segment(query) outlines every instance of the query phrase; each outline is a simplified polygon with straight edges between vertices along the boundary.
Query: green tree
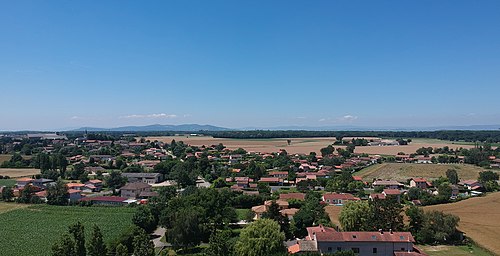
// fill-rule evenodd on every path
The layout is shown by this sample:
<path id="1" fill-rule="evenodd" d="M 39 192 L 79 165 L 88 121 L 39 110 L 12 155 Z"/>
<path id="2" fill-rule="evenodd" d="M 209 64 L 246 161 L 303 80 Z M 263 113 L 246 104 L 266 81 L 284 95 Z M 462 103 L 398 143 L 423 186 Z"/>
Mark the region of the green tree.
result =
<path id="1" fill-rule="evenodd" d="M 444 198 L 450 198 L 452 193 L 452 189 L 450 183 L 446 182 L 442 182 L 438 187 L 438 192 L 440 197 L 441 196 Z"/>
<path id="2" fill-rule="evenodd" d="M 387 230 L 391 229 L 395 231 L 399 231 L 403 229 L 403 214 L 402 216 L 403 206 L 394 198 L 389 197 L 383 200 L 376 198 L 373 200 L 369 201 L 370 211 L 371 214 L 369 222 L 372 230 L 376 230 L 380 229 Z"/>
<path id="3" fill-rule="evenodd" d="M 459 177 L 457 171 L 454 169 L 449 169 L 446 171 L 446 175 L 448 180 L 451 184 L 457 184 L 459 181 Z"/>
<path id="4" fill-rule="evenodd" d="M 484 184 L 489 181 L 495 181 L 499 180 L 499 174 L 492 171 L 484 171 L 479 173 L 479 177 L 478 181 L 483 184 Z"/>
<path id="5" fill-rule="evenodd" d="M 154 250 L 154 246 L 147 233 L 142 230 L 141 230 L 138 235 L 135 236 L 133 242 L 134 251 L 133 255 L 136 256 L 154 256 L 155 254 Z"/>
<path id="6" fill-rule="evenodd" d="M 52 255 L 55 256 L 75 256 L 76 254 L 75 247 L 75 243 L 69 235 L 70 234 L 64 234 L 59 242 L 56 242 L 52 247 Z"/>
<path id="7" fill-rule="evenodd" d="M 409 219 L 409 223 L 408 228 L 410 232 L 412 232 L 413 235 L 418 236 L 418 231 L 419 233 L 423 225 L 424 219 L 424 212 L 422 209 L 415 206 L 410 206 L 412 207 L 407 208 L 406 213 Z"/>
<path id="8" fill-rule="evenodd" d="M 0 196 L 1 196 L 1 199 L 6 202 L 11 201 L 13 197 L 14 196 L 13 191 L 11 187 L 4 187 Z"/>
<path id="9" fill-rule="evenodd" d="M 283 244 L 285 237 L 284 233 L 280 231 L 280 227 L 275 221 L 268 219 L 261 219 L 249 225 L 242 230 L 239 239 L 235 245 L 235 255 L 240 256 L 252 256 L 271 255 L 284 252 L 285 248 Z"/>
<path id="10" fill-rule="evenodd" d="M 84 226 L 79 222 L 78 222 L 70 226 L 69 227 L 69 232 L 73 237 L 73 238 L 75 245 L 75 255 L 78 256 L 86 256 L 85 239 Z"/>
<path id="11" fill-rule="evenodd" d="M 197 207 L 190 207 L 188 208 L 183 208 L 176 213 L 173 221 L 172 228 L 167 230 L 167 239 L 172 245 L 176 249 L 182 248 L 186 249 L 190 247 L 196 246 L 200 244 L 202 236 L 201 235 L 202 232 L 201 227 L 200 214 L 203 210 Z"/>
<path id="12" fill-rule="evenodd" d="M 109 188 L 113 189 L 117 189 L 125 185 L 126 181 L 126 178 L 122 177 L 119 171 L 112 171 L 106 180 L 106 184 Z"/>
<path id="13" fill-rule="evenodd" d="M 127 247 L 124 245 L 120 243 L 116 248 L 115 252 L 115 256 L 129 256 Z"/>
<path id="14" fill-rule="evenodd" d="M 277 201 L 272 201 L 271 204 L 268 209 L 267 212 L 264 213 L 262 217 L 270 219 L 276 221 L 280 226 L 281 231 L 284 232 L 286 238 L 289 239 L 293 238 L 293 235 L 290 228 L 290 224 L 289 220 L 287 216 L 283 216 L 280 212 L 280 210 L 279 205 L 275 202 Z"/>
<path id="15" fill-rule="evenodd" d="M 157 218 L 154 215 L 150 207 L 145 205 L 142 205 L 138 207 L 135 213 L 132 218 L 133 223 L 138 226 L 145 230 L 146 233 L 150 233 L 152 232 L 156 229 L 158 222 Z"/>
<path id="16" fill-rule="evenodd" d="M 96 224 L 95 226 L 94 224 L 92 233 L 91 238 L 87 246 L 88 254 L 90 256 L 97 256 L 104 255 L 107 253 L 107 249 L 103 239 L 103 236 L 100 229 Z"/>
<path id="17" fill-rule="evenodd" d="M 341 224 L 344 231 L 369 231 L 370 229 L 369 225 L 370 215 L 370 207 L 367 201 L 352 201 L 344 205 L 341 211 L 339 216 L 339 220 Z"/>
<path id="18" fill-rule="evenodd" d="M 209 247 L 205 250 L 205 255 L 208 256 L 232 256 L 233 254 L 234 246 L 234 242 L 231 236 L 231 231 L 229 230 L 221 230 L 223 231 L 218 231 L 213 233 L 210 237 L 209 243 Z"/>
<path id="19" fill-rule="evenodd" d="M 49 186 L 47 189 L 47 203 L 51 205 L 67 205 L 68 203 L 69 196 L 68 189 L 64 182 L 62 180 L 58 180 L 55 185 Z"/>
<path id="20" fill-rule="evenodd" d="M 442 212 L 436 211 L 432 211 L 428 212 L 425 212 L 423 224 L 418 236 L 421 240 L 420 242 L 434 244 L 446 243 L 450 243 L 454 241 L 456 237 L 457 231 L 456 229 L 458 225 L 460 219 L 456 216 L 451 214 L 446 214 Z"/>

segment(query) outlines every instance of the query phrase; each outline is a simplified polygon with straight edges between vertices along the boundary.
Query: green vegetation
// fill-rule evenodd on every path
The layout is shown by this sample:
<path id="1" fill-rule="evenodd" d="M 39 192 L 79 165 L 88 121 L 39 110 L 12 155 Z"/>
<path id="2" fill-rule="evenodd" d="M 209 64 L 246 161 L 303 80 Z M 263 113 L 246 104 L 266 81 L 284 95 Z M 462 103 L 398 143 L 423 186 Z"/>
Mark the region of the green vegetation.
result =
<path id="1" fill-rule="evenodd" d="M 0 225 L 3 229 L 0 233 L 0 247 L 5 255 L 50 255 L 51 249 L 51 245 L 60 238 L 61 234 L 65 232 L 69 226 L 79 221 L 84 225 L 88 227 L 85 231 L 87 237 L 91 236 L 92 229 L 90 228 L 94 224 L 98 225 L 101 229 L 107 243 L 119 237 L 122 231 L 133 225 L 131 220 L 135 210 L 131 208 L 113 207 L 81 207 L 38 205 L 34 205 L 25 208 L 13 210 L 0 214 Z M 20 206 L 15 204 L 11 205 Z"/>
<path id="2" fill-rule="evenodd" d="M 473 244 L 469 245 L 455 246 L 447 246 L 443 245 L 435 246 L 419 246 L 420 250 L 421 249 L 430 256 L 447 256 L 451 255 L 458 256 L 468 256 L 472 255 L 479 256 L 489 256 L 493 255 L 485 250 Z"/>
<path id="3" fill-rule="evenodd" d="M 0 186 L 4 186 L 11 187 L 15 185 L 16 183 L 17 182 L 13 179 L 0 179 Z"/>
<path id="4" fill-rule="evenodd" d="M 249 209 L 236 209 L 236 212 L 239 220 L 246 220 L 250 211 L 252 210 Z"/>

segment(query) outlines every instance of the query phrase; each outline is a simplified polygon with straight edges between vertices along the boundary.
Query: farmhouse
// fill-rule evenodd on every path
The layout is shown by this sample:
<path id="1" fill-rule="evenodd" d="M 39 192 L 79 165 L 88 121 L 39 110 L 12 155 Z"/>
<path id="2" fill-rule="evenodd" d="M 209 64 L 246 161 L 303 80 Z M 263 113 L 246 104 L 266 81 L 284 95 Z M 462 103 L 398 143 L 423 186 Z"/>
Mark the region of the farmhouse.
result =
<path id="1" fill-rule="evenodd" d="M 382 187 L 390 189 L 399 189 L 404 187 L 404 184 L 402 184 L 396 181 L 388 180 L 377 180 L 373 182 L 372 185 L 374 187 L 382 186 Z"/>
<path id="2" fill-rule="evenodd" d="M 482 184 L 480 183 L 476 180 L 463 180 L 465 181 L 461 181 L 457 184 L 463 186 L 465 189 L 474 191 L 476 190 L 480 190 L 482 188 Z"/>
<path id="3" fill-rule="evenodd" d="M 430 184 L 426 179 L 422 178 L 412 178 L 410 181 L 410 187 L 416 187 L 422 189 L 426 189 L 431 186 L 430 185 Z"/>
<path id="4" fill-rule="evenodd" d="M 161 177 L 163 176 L 159 173 L 121 173 L 122 177 L 128 178 L 128 182 L 132 183 L 137 182 L 141 182 L 149 184 L 153 184 L 161 182 L 162 181 Z"/>
<path id="5" fill-rule="evenodd" d="M 131 198 L 136 198 L 140 196 L 142 192 L 151 192 L 151 185 L 145 183 L 139 182 L 136 182 L 132 183 L 128 183 L 124 186 L 120 188 L 120 192 L 122 197 Z"/>
<path id="6" fill-rule="evenodd" d="M 292 254 L 306 252 L 332 253 L 340 251 L 351 250 L 358 255 L 380 255 L 384 256 L 405 255 L 422 255 L 418 249 L 412 245 L 415 241 L 410 232 L 394 232 L 390 231 L 366 232 L 339 232 L 332 228 L 320 226 L 316 227 L 307 227 L 308 234 L 306 238 L 294 245 L 288 247 L 288 251 Z M 302 242 L 304 241 L 311 241 L 309 242 Z"/>
<path id="7" fill-rule="evenodd" d="M 24 187 L 29 184 L 34 180 L 30 178 L 20 178 L 16 180 L 16 187 L 20 189 L 20 188 L 24 188 Z"/>
<path id="8" fill-rule="evenodd" d="M 338 193 L 324 193 L 321 200 L 331 205 L 345 204 L 346 203 L 349 201 L 356 201 L 361 199 L 354 196 L 350 194 Z"/>

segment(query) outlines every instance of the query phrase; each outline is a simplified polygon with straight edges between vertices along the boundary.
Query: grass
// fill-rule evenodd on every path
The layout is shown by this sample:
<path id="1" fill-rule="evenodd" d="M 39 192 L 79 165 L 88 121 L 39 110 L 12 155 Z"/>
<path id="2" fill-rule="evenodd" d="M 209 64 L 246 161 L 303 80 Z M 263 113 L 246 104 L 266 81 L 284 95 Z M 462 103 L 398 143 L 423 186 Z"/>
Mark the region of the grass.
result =
<path id="1" fill-rule="evenodd" d="M 10 203 L 0 202 L 0 214 L 10 211 L 23 208 L 26 208 L 28 205 L 19 204 L 15 203 Z M 0 216 L 2 216 L 1 214 Z"/>
<path id="2" fill-rule="evenodd" d="M 441 176 L 446 177 L 446 171 L 449 169 L 455 169 L 457 172 L 460 179 L 477 179 L 480 171 L 485 171 L 485 169 L 476 166 L 465 164 L 425 164 L 403 163 L 384 163 L 370 166 L 355 173 L 355 175 L 360 176 L 366 181 L 371 181 L 374 179 L 394 179 L 400 181 L 405 181 L 414 177 L 421 177 L 429 179 L 435 179 Z"/>
<path id="3" fill-rule="evenodd" d="M 424 210 L 435 210 L 442 211 L 446 213 L 450 213 L 458 216 L 460 220 L 458 229 L 462 231 L 476 243 L 487 250 L 500 255 L 500 243 L 497 241 L 500 236 L 500 192 L 495 192 L 482 197 L 478 197 L 460 201 L 455 203 L 428 206 L 424 207 Z"/>
<path id="4" fill-rule="evenodd" d="M 0 186 L 2 186 L 13 187 L 16 183 L 16 181 L 12 179 L 0 179 Z"/>
<path id="5" fill-rule="evenodd" d="M 246 220 L 248 215 L 248 212 L 250 212 L 250 209 L 236 209 L 236 212 L 239 220 Z"/>
<path id="6" fill-rule="evenodd" d="M 120 207 L 88 207 L 66 206 L 34 205 L 15 209 L 7 210 L 0 214 L 0 225 L 2 232 L 0 232 L 0 248 L 2 248 L 1 255 L 51 255 L 51 245 L 57 241 L 63 233 L 67 232 L 68 226 L 79 221 L 85 226 L 86 237 L 89 238 L 94 223 L 100 227 L 104 235 L 105 241 L 109 242 L 118 237 L 121 232 L 132 225 L 131 218 L 136 209 Z M 11 204 L 15 206 L 24 206 L 22 205 Z M 8 207 L 12 207 L 10 203 Z"/>
<path id="7" fill-rule="evenodd" d="M 471 245 L 469 246 L 465 245 L 461 246 L 456 246 L 441 245 L 437 246 L 417 246 L 430 256 L 451 256 L 449 255 L 458 256 L 468 256 L 472 255 L 481 256 L 491 256 L 492 254 L 481 248 L 475 245 Z"/>
<path id="8" fill-rule="evenodd" d="M 12 155 L 8 154 L 0 154 L 0 164 L 6 161 L 9 161 L 11 159 Z"/>

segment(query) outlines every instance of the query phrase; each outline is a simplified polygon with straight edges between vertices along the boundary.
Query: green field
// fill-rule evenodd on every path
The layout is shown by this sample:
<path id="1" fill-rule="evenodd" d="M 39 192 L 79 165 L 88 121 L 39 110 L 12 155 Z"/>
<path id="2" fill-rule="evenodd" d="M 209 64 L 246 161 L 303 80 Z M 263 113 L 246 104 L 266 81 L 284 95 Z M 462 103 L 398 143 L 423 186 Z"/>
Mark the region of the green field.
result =
<path id="1" fill-rule="evenodd" d="M 15 185 L 16 183 L 16 181 L 12 179 L 0 179 L 0 186 L 6 186 L 11 187 Z"/>
<path id="2" fill-rule="evenodd" d="M 136 209 L 121 207 L 87 207 L 65 206 L 35 205 L 19 209 L 11 209 L 6 212 L 0 213 L 0 248 L 2 248 L 1 255 L 51 255 L 51 245 L 60 238 L 61 234 L 68 231 L 68 226 L 79 221 L 85 226 L 86 237 L 89 237 L 94 223 L 100 227 L 106 241 L 109 242 L 118 237 L 121 232 L 132 225 L 131 218 Z"/>
<path id="3" fill-rule="evenodd" d="M 249 209 L 236 209 L 236 212 L 239 220 L 246 220 L 246 217 L 248 213 L 251 210 Z"/>
<path id="4" fill-rule="evenodd" d="M 439 246 L 417 246 L 430 256 L 451 256 L 449 255 L 458 256 L 468 256 L 472 255 L 479 256 L 489 256 L 494 255 L 479 247 L 474 245 L 468 246 L 449 246 L 441 245 Z"/>

